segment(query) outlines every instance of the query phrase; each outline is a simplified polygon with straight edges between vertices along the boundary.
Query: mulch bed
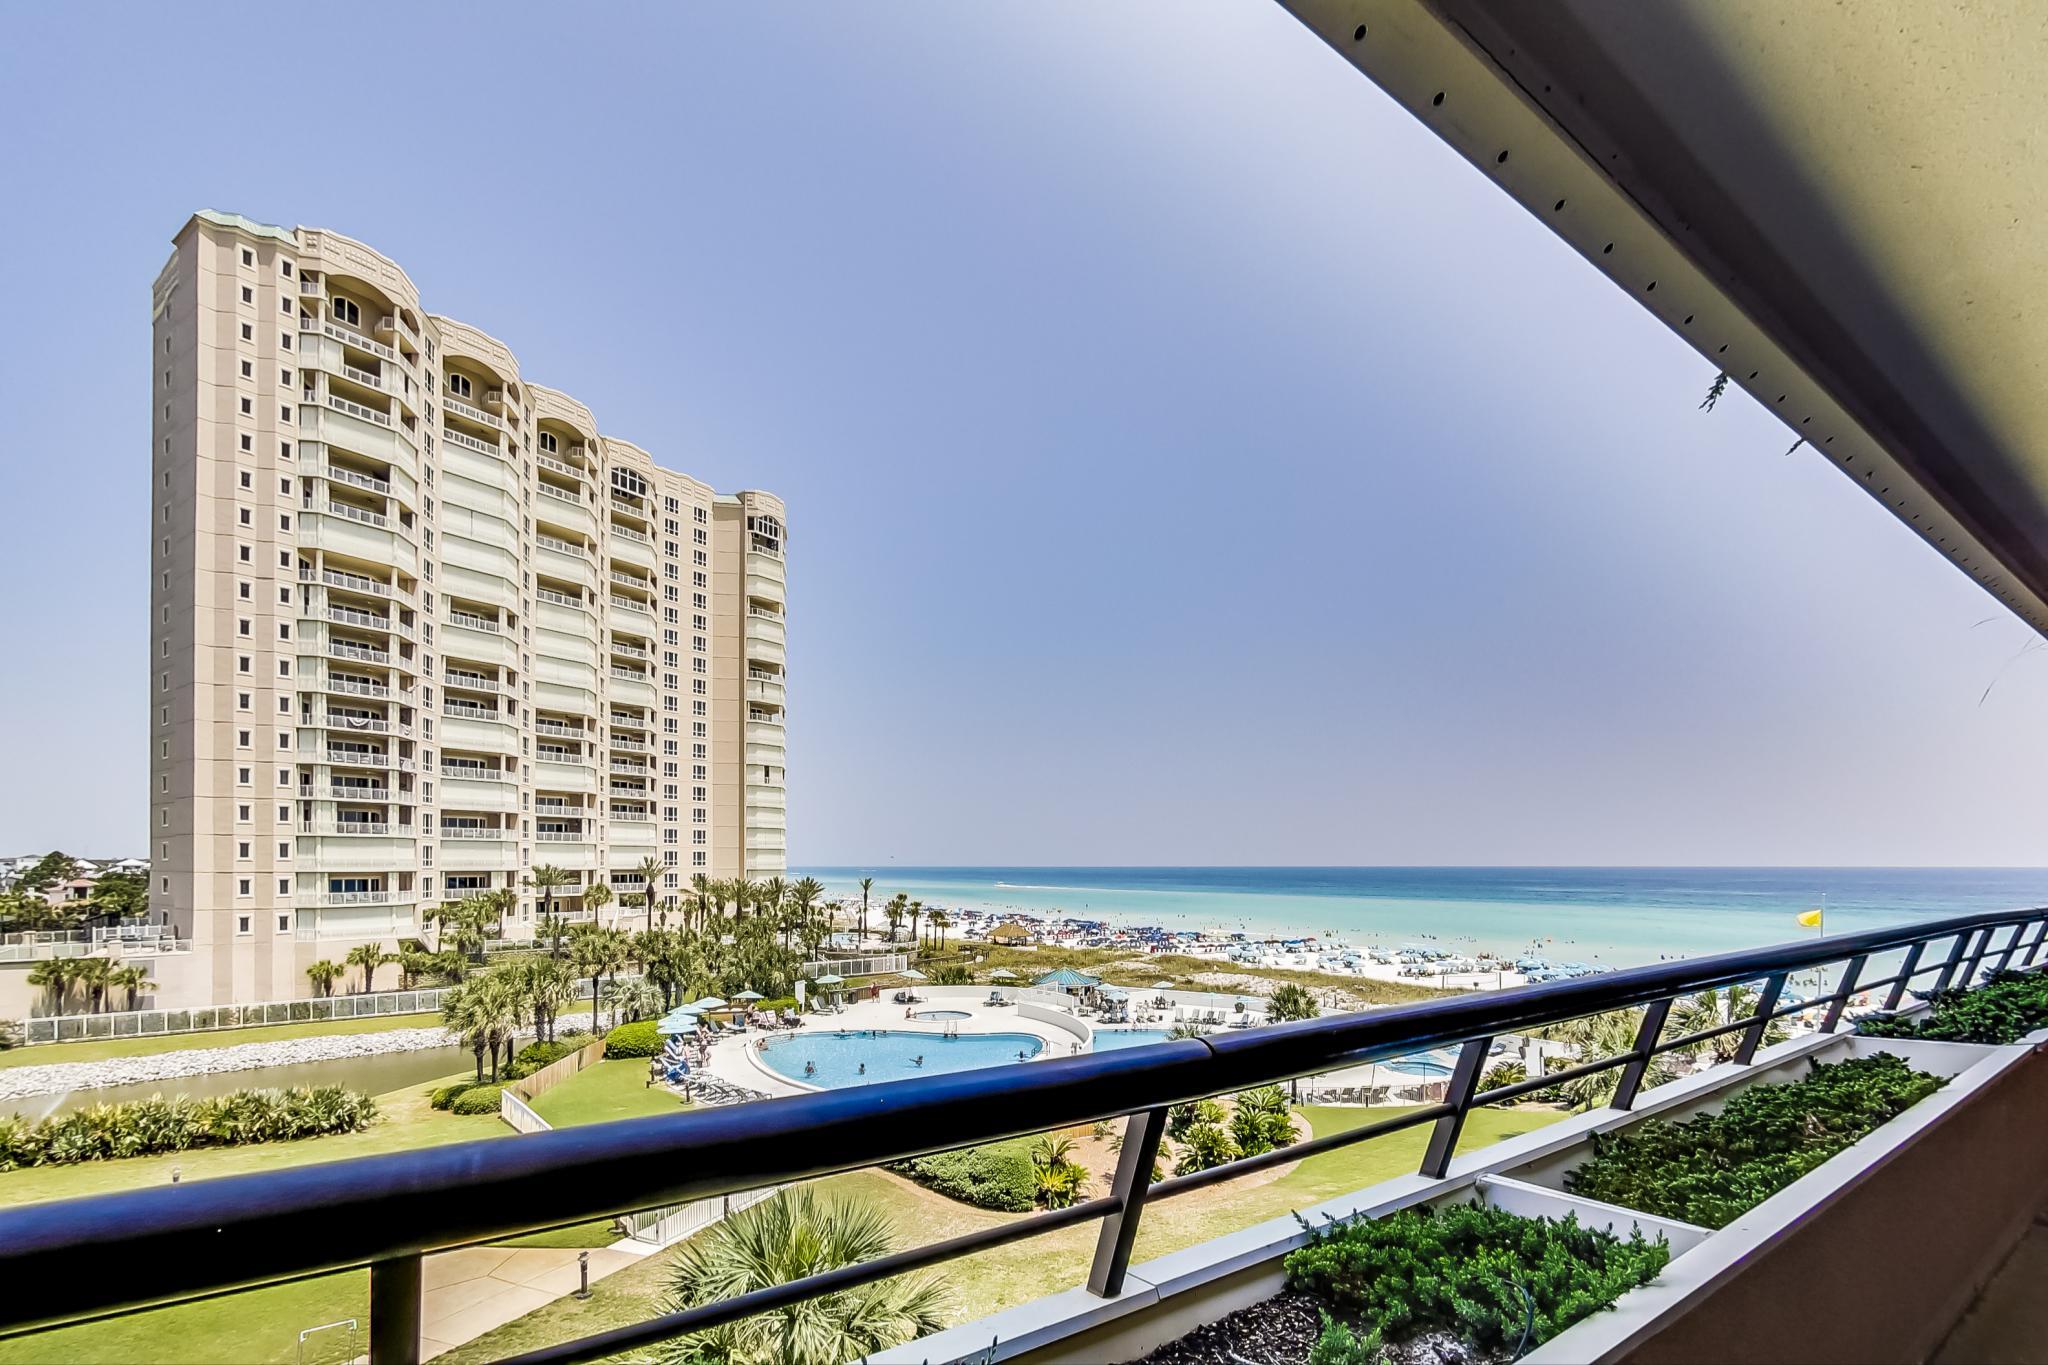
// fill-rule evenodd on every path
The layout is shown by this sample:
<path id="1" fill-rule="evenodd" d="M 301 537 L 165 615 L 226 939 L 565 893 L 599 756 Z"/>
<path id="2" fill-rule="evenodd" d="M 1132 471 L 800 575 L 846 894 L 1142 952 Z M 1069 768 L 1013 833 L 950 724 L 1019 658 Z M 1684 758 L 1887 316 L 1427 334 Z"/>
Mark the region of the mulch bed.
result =
<path id="1" fill-rule="evenodd" d="M 1321 1332 L 1321 1304 L 1310 1295 L 1284 1292 L 1268 1300 L 1230 1314 L 1152 1352 L 1134 1365 L 1304 1365 Z M 1431 1332 L 1385 1346 L 1385 1359 L 1395 1365 L 1502 1365 L 1513 1358 L 1507 1354 L 1481 1352 L 1449 1333 Z"/>

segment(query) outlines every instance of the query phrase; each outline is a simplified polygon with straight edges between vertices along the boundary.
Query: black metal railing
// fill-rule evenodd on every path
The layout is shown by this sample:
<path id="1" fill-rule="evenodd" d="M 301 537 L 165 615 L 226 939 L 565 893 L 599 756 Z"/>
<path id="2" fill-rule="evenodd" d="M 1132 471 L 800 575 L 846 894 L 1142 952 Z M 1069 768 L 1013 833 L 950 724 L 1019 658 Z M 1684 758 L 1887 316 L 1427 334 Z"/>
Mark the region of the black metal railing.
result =
<path id="1" fill-rule="evenodd" d="M 923 1154 L 1117 1117 L 1128 1121 L 1109 1194 L 922 1247 L 534 1352 L 521 1361 L 585 1361 L 1088 1221 L 1101 1221 L 1087 1286 L 1101 1296 L 1120 1293 L 1146 1204 L 1414 1126 L 1431 1125 L 1421 1173 L 1444 1176 L 1469 1111 L 1619 1067 L 1615 1108 L 1631 1107 L 1655 1056 L 1740 1032 L 1734 1064 L 1752 1061 L 1772 1020 L 1824 1009 L 1819 1029 L 1833 1031 L 1856 994 L 1886 990 L 1884 1008 L 1896 1008 L 1923 975 L 1935 990 L 1974 981 L 1982 968 L 2032 964 L 2048 938 L 2048 907 L 1955 917 L 1554 982 L 1037 1063 L 996 1068 L 1 1210 L 0 1219 L 0 1338 L 367 1265 L 371 1274 L 370 1356 L 379 1365 L 418 1359 L 423 1255 L 629 1212 L 845 1172 Z M 1150 1177 L 1169 1105 L 1443 1046 L 1460 1050 L 1443 1099 L 1375 1123 L 1156 1183 Z M 1477 1088 L 1492 1040 L 1601 1012 L 1644 1009 L 1631 1050 L 1483 1091 Z M 1684 994 L 1761 981 L 1750 1016 L 1676 1038 L 1662 1037 L 1672 1002 Z M 1841 963 L 1841 974 L 1824 995 L 1781 1004 L 1788 977 Z M 1865 981 L 1873 957 L 1901 950 L 1897 971 Z"/>

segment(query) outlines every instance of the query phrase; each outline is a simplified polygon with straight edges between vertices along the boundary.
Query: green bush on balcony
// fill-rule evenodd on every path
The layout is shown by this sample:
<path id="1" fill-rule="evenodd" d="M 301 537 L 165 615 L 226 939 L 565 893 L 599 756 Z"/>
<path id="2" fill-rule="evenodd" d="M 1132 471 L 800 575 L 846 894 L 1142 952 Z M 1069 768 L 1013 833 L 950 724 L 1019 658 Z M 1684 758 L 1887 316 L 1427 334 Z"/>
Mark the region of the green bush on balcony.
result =
<path id="1" fill-rule="evenodd" d="M 1882 1054 L 1815 1066 L 1805 1079 L 1785 1084 L 1754 1083 L 1730 1098 L 1720 1111 L 1677 1122 L 1648 1118 L 1612 1134 L 1595 1135 L 1593 1158 L 1565 1176 L 1566 1189 L 1581 1196 L 1710 1228 L 1721 1228 L 1941 1087 L 1944 1079 L 1914 1069 L 1896 1055 Z"/>
<path id="2" fill-rule="evenodd" d="M 1633 1233 L 1627 1240 L 1565 1220 L 1524 1218 L 1487 1205 L 1454 1205 L 1442 1209 L 1410 1208 L 1389 1215 L 1313 1229 L 1309 1244 L 1284 1258 L 1288 1288 L 1313 1295 L 1335 1312 L 1313 1359 L 1332 1362 L 1369 1360 L 1374 1337 L 1395 1343 L 1424 1332 L 1447 1331 L 1463 1337 L 1481 1356 L 1511 1358 L 1528 1329 L 1528 1345 L 1539 1344 L 1658 1275 L 1670 1258 L 1667 1245 Z M 1362 1343 L 1353 1336 L 1354 1325 L 1366 1335 Z"/>
<path id="3" fill-rule="evenodd" d="M 609 1059 L 618 1058 L 642 1058 L 658 1056 L 664 1044 L 654 1021 L 646 1020 L 621 1025 L 609 1031 L 605 1036 L 605 1057 Z"/>
<path id="4" fill-rule="evenodd" d="M 1874 1017 L 1860 1020 L 1857 1031 L 1865 1036 L 2002 1045 L 2011 1043 L 2038 1029 L 2048 1026 L 2048 973 L 1996 972 L 1988 983 L 1976 989 L 1958 988 L 1930 995 L 1931 1012 L 1914 1018 Z"/>

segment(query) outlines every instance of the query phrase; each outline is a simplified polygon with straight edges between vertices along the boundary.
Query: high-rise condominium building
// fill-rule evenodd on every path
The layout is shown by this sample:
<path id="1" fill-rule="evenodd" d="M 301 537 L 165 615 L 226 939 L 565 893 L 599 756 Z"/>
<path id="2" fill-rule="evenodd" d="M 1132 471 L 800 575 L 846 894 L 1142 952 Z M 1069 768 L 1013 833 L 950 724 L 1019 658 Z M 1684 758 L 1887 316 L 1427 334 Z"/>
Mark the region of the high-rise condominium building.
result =
<path id="1" fill-rule="evenodd" d="M 725 496 L 601 431 L 591 412 L 568 394 L 526 381 L 508 347 L 471 326 L 429 313 L 402 268 L 350 238 L 201 211 L 180 231 L 153 293 L 150 640 L 151 849 L 160 913 L 191 945 L 189 982 L 159 990 L 160 1000 L 239 1002 L 305 997 L 310 963 L 421 935 L 426 911 L 479 892 L 514 892 L 504 930 L 530 934 L 540 896 L 528 885 L 535 867 L 552 864 L 573 878 L 555 897 L 571 918 L 640 921 L 645 866 L 656 868 L 655 898 L 687 894 L 692 876 L 763 878 L 785 870 L 785 512 L 779 499 L 757 491 Z M 609 886 L 612 903 L 593 910 L 583 893 Z"/>

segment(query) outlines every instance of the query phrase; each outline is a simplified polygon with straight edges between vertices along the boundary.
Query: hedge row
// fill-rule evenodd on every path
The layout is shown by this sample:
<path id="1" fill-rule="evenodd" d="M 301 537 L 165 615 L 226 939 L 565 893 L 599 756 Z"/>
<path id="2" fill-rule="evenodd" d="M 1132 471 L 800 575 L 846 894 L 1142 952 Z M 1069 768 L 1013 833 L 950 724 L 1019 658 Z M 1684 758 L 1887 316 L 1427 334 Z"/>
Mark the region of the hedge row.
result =
<path id="1" fill-rule="evenodd" d="M 368 1095 L 337 1086 L 313 1088 L 253 1089 L 203 1099 L 155 1096 L 143 1101 L 97 1105 L 35 1122 L 12 1116 L 0 1116 L 0 1171 L 39 1165 L 61 1165 L 204 1148 L 290 1140 L 358 1131 L 370 1126 L 377 1108 Z"/>
<path id="2" fill-rule="evenodd" d="M 893 1165 L 889 1168 L 936 1192 L 979 1207 L 1006 1212 L 1027 1212 L 1035 1206 L 1036 1178 L 1030 1151 L 1033 1138 L 1016 1139 L 914 1158 Z"/>

